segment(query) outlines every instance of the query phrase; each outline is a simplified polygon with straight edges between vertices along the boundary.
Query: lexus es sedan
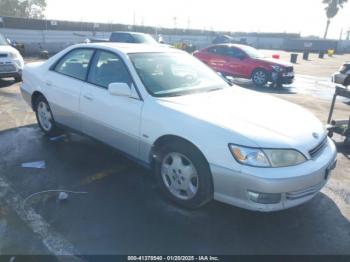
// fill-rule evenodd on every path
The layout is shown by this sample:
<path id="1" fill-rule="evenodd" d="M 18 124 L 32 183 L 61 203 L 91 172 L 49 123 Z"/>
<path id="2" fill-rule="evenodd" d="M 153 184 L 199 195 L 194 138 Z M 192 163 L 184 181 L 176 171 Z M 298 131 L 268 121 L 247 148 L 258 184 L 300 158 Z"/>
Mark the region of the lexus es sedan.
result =
<path id="1" fill-rule="evenodd" d="M 159 46 L 136 44 L 97 43 L 76 45 L 68 48 L 46 61 L 26 65 L 23 72 L 22 96 L 35 111 L 40 128 L 48 136 L 55 136 L 67 129 L 83 133 L 115 148 L 147 167 L 152 168 L 163 193 L 174 202 L 186 208 L 198 208 L 213 199 L 247 209 L 261 211 L 273 211 L 289 208 L 303 203 L 313 198 L 326 183 L 336 163 L 336 149 L 319 120 L 301 107 L 279 99 L 230 85 L 214 71 L 194 57 L 180 50 Z"/>

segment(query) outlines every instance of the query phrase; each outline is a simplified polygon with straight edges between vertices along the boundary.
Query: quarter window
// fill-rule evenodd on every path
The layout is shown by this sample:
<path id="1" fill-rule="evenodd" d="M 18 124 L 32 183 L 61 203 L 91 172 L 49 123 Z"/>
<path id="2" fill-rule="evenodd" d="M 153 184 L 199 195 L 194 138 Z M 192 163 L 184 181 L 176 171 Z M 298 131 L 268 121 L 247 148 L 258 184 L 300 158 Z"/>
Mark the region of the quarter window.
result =
<path id="1" fill-rule="evenodd" d="M 126 67 L 121 59 L 116 55 L 112 53 L 103 51 L 97 51 L 91 66 L 90 72 L 88 78 L 88 82 L 93 84 L 107 88 L 110 83 L 126 83 L 131 87 L 132 79 Z"/>
<path id="2" fill-rule="evenodd" d="M 54 70 L 55 71 L 62 74 L 76 78 L 81 80 L 85 80 L 87 74 L 88 68 L 88 66 L 92 57 L 94 50 L 90 49 L 77 49 L 72 51 L 65 56 L 59 62 L 55 67 Z"/>

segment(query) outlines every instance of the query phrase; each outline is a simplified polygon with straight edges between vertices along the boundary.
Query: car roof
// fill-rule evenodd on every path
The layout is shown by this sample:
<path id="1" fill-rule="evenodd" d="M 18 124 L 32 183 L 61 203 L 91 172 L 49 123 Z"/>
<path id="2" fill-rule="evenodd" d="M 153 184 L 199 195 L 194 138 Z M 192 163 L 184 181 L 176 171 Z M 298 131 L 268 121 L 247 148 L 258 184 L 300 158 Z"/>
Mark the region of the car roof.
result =
<path id="1" fill-rule="evenodd" d="M 237 44 L 227 43 L 223 43 L 219 44 L 214 44 L 208 47 L 211 48 L 209 47 L 221 46 L 236 47 L 242 49 L 246 48 L 247 47 L 252 47 L 248 45 Z"/>
<path id="2" fill-rule="evenodd" d="M 127 31 L 115 31 L 111 33 L 114 34 L 124 34 L 139 35 L 147 35 L 149 34 L 139 32 Z"/>
<path id="3" fill-rule="evenodd" d="M 80 47 L 97 48 L 111 50 L 117 50 L 121 52 L 126 54 L 137 53 L 170 53 L 168 52 L 177 53 L 183 53 L 184 51 L 179 50 L 175 48 L 169 47 L 165 45 L 160 45 L 162 44 L 157 45 L 133 43 L 122 43 L 106 42 L 108 43 L 102 42 L 104 43 L 97 43 L 79 44 L 74 46 L 76 47 Z"/>

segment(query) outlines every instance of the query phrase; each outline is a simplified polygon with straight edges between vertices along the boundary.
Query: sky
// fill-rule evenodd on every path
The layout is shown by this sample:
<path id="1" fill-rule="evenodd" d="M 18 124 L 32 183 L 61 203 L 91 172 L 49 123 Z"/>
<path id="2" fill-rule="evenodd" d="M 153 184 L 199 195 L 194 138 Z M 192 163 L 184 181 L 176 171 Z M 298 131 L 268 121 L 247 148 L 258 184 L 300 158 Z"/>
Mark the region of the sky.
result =
<path id="1" fill-rule="evenodd" d="M 183 28 L 232 31 L 247 32 L 277 32 L 300 33 L 304 36 L 314 35 L 323 36 L 326 24 L 325 7 L 321 0 L 201 0 L 118 0 L 47 0 L 46 18 L 50 19 L 95 22 L 133 24 L 153 26 L 175 28 Z M 329 37 L 339 39 L 342 27 L 345 36 L 345 32 L 350 29 L 350 1 L 344 7 L 332 21 L 330 26 Z"/>

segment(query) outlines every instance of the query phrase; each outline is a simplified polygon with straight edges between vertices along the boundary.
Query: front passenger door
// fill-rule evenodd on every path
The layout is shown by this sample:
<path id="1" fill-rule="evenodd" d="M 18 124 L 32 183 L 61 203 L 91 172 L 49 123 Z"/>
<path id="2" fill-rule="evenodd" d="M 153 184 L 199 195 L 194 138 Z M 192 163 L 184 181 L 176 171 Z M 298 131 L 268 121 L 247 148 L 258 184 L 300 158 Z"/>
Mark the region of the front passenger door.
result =
<path id="1" fill-rule="evenodd" d="M 85 133 L 118 149 L 123 151 L 132 156 L 138 157 L 138 152 L 140 137 L 140 121 L 143 102 L 138 97 L 133 84 L 132 78 L 124 63 L 121 58 L 114 53 L 107 51 L 99 50 L 96 53 L 91 64 L 87 82 L 82 88 L 80 106 L 83 117 L 83 129 Z M 108 90 L 108 86 L 112 83 L 127 83 L 132 91 L 134 97 L 117 96 L 111 95 Z"/>

